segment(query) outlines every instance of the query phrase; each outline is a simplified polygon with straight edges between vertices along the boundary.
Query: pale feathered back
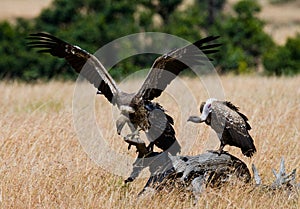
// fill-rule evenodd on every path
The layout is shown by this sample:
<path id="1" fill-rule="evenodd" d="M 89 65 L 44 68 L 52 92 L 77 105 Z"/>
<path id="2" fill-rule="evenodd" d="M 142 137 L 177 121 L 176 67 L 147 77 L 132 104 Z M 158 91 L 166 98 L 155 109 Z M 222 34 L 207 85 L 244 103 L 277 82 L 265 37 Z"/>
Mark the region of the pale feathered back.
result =
<path id="1" fill-rule="evenodd" d="M 204 104 L 202 104 L 200 108 L 202 112 L 201 119 L 202 115 L 206 116 L 205 120 L 206 124 L 210 125 L 214 129 L 218 135 L 221 142 L 221 146 L 229 145 L 239 147 L 242 151 L 245 156 L 250 157 L 257 151 L 255 147 L 254 142 L 248 131 L 252 128 L 251 127 L 248 122 L 248 118 L 243 114 L 239 112 L 239 108 L 235 106 L 230 102 L 226 101 L 218 101 L 214 99 L 210 99 Z M 206 117 L 207 111 L 209 113 Z"/>

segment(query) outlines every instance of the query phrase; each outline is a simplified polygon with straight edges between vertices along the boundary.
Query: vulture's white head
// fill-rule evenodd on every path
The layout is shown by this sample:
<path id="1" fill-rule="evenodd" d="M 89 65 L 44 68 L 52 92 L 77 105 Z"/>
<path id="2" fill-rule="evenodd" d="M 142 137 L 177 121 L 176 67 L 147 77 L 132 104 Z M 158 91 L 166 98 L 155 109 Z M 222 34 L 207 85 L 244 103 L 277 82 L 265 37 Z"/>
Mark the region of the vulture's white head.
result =
<path id="1" fill-rule="evenodd" d="M 208 98 L 210 99 L 206 99 L 208 100 L 200 106 L 200 110 L 201 114 L 200 118 L 201 122 L 205 121 L 210 113 L 212 112 L 212 104 L 215 100 L 216 101 L 218 100 L 214 98 Z"/>
<path id="2" fill-rule="evenodd" d="M 208 116 L 212 111 L 212 104 L 215 100 L 216 101 L 218 100 L 214 98 L 210 98 L 205 102 L 203 102 L 200 106 L 200 110 L 201 114 L 200 118 L 199 116 L 190 116 L 188 120 L 189 121 L 196 123 L 201 123 L 205 121 L 206 121 L 206 120 Z"/>

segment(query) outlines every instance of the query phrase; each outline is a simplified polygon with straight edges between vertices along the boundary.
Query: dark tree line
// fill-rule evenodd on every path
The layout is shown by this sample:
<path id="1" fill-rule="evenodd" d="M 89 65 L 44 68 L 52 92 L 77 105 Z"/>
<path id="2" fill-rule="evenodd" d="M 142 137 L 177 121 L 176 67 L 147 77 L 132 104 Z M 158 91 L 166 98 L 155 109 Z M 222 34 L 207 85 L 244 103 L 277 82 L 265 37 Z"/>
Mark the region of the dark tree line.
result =
<path id="1" fill-rule="evenodd" d="M 290 40 L 282 47 L 276 46 L 270 37 L 263 30 L 264 23 L 254 15 L 261 9 L 256 1 L 246 0 L 241 1 L 234 6 L 235 14 L 226 14 L 222 11 L 226 0 L 215 0 L 195 1 L 195 4 L 184 9 L 179 9 L 182 4 L 183 0 L 165 0 L 151 1 L 139 0 L 134 4 L 124 0 L 113 1 L 107 0 L 54 0 L 51 6 L 43 10 L 39 16 L 30 20 L 20 18 L 13 23 L 4 21 L 0 23 L 0 78 L 30 81 L 41 79 L 47 80 L 53 78 L 66 79 L 75 78 L 76 76 L 65 61 L 53 58 L 46 55 L 41 55 L 27 48 L 25 38 L 31 33 L 43 31 L 51 33 L 69 42 L 80 46 L 90 52 L 95 52 L 97 49 L 115 39 L 134 33 L 146 31 L 163 32 L 176 35 L 192 42 L 206 35 L 220 35 L 223 43 L 221 51 L 215 58 L 214 64 L 223 73 L 231 72 L 240 73 L 255 71 L 260 63 L 264 64 L 266 73 L 279 75 L 286 74 L 291 75 L 299 73 L 300 50 L 299 45 L 300 36 Z M 116 79 L 123 77 L 129 73 L 149 66 L 156 55 L 151 59 L 136 56 L 121 62 L 110 71 Z"/>

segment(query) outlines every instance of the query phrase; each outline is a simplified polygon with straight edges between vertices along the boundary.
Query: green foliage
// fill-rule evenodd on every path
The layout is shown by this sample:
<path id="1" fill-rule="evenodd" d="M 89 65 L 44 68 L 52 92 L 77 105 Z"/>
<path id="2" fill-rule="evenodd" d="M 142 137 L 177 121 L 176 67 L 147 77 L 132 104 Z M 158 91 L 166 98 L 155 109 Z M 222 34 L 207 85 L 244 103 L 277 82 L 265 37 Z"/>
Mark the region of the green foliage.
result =
<path id="1" fill-rule="evenodd" d="M 297 37 L 288 39 L 285 45 L 283 46 L 279 46 L 265 53 L 263 57 L 263 63 L 266 70 L 266 74 L 271 75 L 278 75 L 276 76 L 285 75 L 294 75 L 300 73 L 300 34 L 298 34 Z"/>
<path id="2" fill-rule="evenodd" d="M 256 13 L 260 12 L 261 9 L 256 0 L 243 0 L 234 5 L 234 9 L 237 14 L 239 17 L 240 18 L 246 19 L 249 18 L 253 18 L 253 15 Z"/>
<path id="3" fill-rule="evenodd" d="M 197 6 L 196 4 L 197 9 L 200 13 L 203 18 L 204 16 L 204 21 L 202 26 L 205 28 L 210 27 L 210 25 L 214 24 L 217 18 L 219 18 L 222 12 L 222 10 L 226 2 L 226 0 L 197 0 Z M 199 14 L 198 16 L 200 16 Z"/>
<path id="4" fill-rule="evenodd" d="M 167 33 L 179 36 L 179 37 L 183 37 L 188 40 L 192 42 L 200 38 L 201 26 L 204 22 L 204 18 L 199 16 L 198 14 L 199 12 L 198 8 L 194 7 L 195 8 L 191 8 L 187 11 L 173 13 L 170 17 L 170 24 L 166 25 L 164 29 L 166 33 Z M 180 23 L 180 27 L 179 28 L 178 23 Z M 197 17 L 199 18 L 194 18 Z"/>
<path id="5" fill-rule="evenodd" d="M 15 24 L 4 22 L 0 24 L 0 55 L 2 58 L 0 61 L 0 78 L 18 78 L 27 81 L 42 79 L 60 78 L 65 79 L 75 78 L 76 75 L 68 64 L 63 60 L 55 58 L 49 55 L 42 55 L 26 47 L 26 42 L 25 38 L 31 33 L 41 31 L 45 31 L 56 35 L 69 42 L 80 46 L 90 52 L 94 52 L 101 46 L 119 37 L 133 33 L 138 32 L 138 28 L 134 20 L 133 14 L 136 6 L 123 0 L 112 3 L 108 0 L 101 1 L 95 0 L 54 0 L 52 4 L 49 8 L 43 10 L 39 16 L 31 21 L 21 19 Z"/>
<path id="6" fill-rule="evenodd" d="M 270 3 L 275 4 L 282 4 L 293 1 L 297 1 L 295 0 L 269 0 Z"/>
<path id="7" fill-rule="evenodd" d="M 181 3 L 182 3 L 182 0 L 168 0 L 154 1 L 144 0 L 140 0 L 140 4 L 141 4 L 153 12 L 159 14 L 162 18 L 165 24 L 169 23 L 169 17 L 175 10 L 177 6 Z"/>
<path id="8" fill-rule="evenodd" d="M 237 16 L 224 16 L 220 17 L 219 21 L 208 30 L 212 33 L 221 34 L 223 42 L 225 43 L 222 49 L 222 53 L 218 54 L 217 60 L 219 60 L 219 64 L 222 72 L 226 72 L 231 71 L 238 73 L 249 72 L 242 68 L 246 68 L 244 67 L 255 69 L 258 65 L 259 57 L 274 46 L 272 39 L 263 30 L 264 23 L 256 17 L 255 14 L 260 11 L 260 8 L 256 1 L 248 0 L 244 0 L 237 3 L 234 7 Z"/>
<path id="9" fill-rule="evenodd" d="M 262 57 L 268 74 L 277 74 L 275 75 L 298 73 L 297 64 L 299 67 L 299 49 L 295 40 L 289 40 L 285 47 L 276 47 L 272 40 L 263 30 L 264 23 L 255 16 L 261 10 L 256 1 L 248 0 L 239 1 L 234 7 L 235 15 L 229 15 L 221 12 L 226 0 L 215 0 L 195 1 L 194 5 L 182 11 L 177 8 L 184 0 L 161 0 L 153 1 L 139 0 L 134 3 L 123 0 L 113 1 L 109 0 L 54 0 L 51 6 L 43 10 L 39 16 L 32 20 L 19 19 L 13 24 L 6 22 L 0 23 L 0 78 L 13 79 L 21 79 L 27 81 L 42 79 L 46 80 L 54 78 L 67 79 L 73 79 L 77 76 L 71 68 L 64 60 L 55 58 L 50 55 L 39 54 L 27 48 L 25 38 L 31 33 L 42 31 L 49 32 L 69 42 L 77 45 L 92 53 L 102 46 L 120 37 L 143 31 L 154 31 L 169 33 L 183 38 L 192 42 L 201 38 L 202 34 L 220 35 L 223 45 L 220 49 L 220 53 L 213 55 L 216 64 L 221 72 L 247 73 L 256 69 Z M 119 79 L 124 77 L 132 72 L 149 67 L 157 55 L 148 55 L 146 56 L 135 56 L 127 59 L 118 64 L 110 71 L 113 77 Z M 105 62 L 105 57 L 101 61 Z"/>

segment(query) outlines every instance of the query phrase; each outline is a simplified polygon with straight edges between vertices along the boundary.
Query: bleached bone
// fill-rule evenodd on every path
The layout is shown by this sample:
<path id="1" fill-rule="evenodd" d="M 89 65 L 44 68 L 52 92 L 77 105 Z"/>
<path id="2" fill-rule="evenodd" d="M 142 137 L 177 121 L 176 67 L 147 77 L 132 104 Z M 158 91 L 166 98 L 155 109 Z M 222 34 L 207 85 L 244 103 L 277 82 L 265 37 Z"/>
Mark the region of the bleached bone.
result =
<path id="1" fill-rule="evenodd" d="M 257 186 L 262 184 L 262 182 L 257 169 L 253 163 L 252 165 L 252 169 L 255 183 Z"/>
<path id="2" fill-rule="evenodd" d="M 277 174 L 275 170 L 276 169 L 272 169 L 273 173 L 275 177 L 275 180 L 271 186 L 272 188 L 276 188 L 280 187 L 284 185 L 291 186 L 295 184 L 296 173 L 296 169 L 294 169 L 291 173 L 287 174 L 286 175 L 285 166 L 285 162 L 283 156 L 281 159 L 279 171 Z"/>
<path id="3" fill-rule="evenodd" d="M 272 171 L 275 177 L 275 178 L 274 182 L 270 185 L 264 185 L 263 184 L 264 188 L 272 189 L 277 189 L 281 188 L 285 186 L 288 188 L 294 187 L 300 189 L 300 184 L 298 183 L 297 185 L 296 180 L 296 169 L 294 169 L 288 174 L 286 174 L 285 166 L 285 162 L 284 157 L 281 157 L 281 160 L 279 169 L 278 174 L 274 168 L 273 167 Z M 252 165 L 253 177 L 256 185 L 259 186 L 263 185 L 262 184 L 261 178 L 259 174 L 257 169 L 253 163 Z"/>

